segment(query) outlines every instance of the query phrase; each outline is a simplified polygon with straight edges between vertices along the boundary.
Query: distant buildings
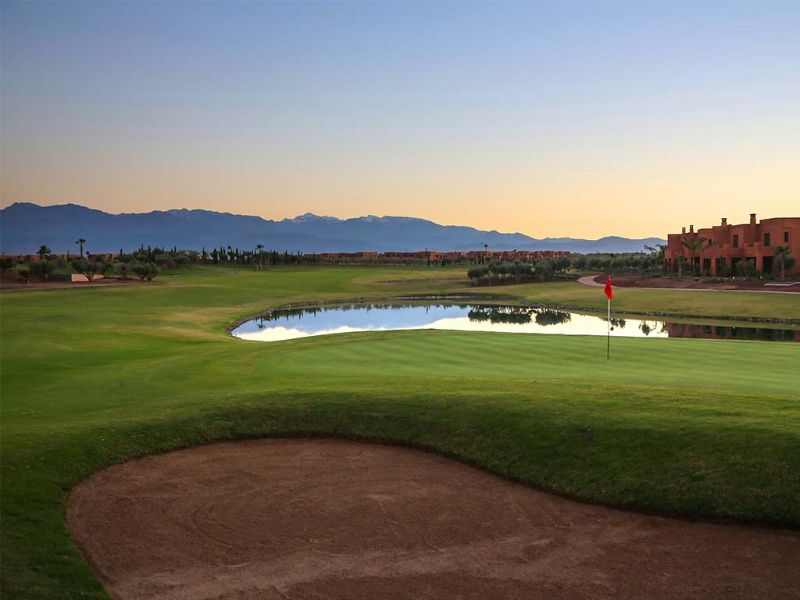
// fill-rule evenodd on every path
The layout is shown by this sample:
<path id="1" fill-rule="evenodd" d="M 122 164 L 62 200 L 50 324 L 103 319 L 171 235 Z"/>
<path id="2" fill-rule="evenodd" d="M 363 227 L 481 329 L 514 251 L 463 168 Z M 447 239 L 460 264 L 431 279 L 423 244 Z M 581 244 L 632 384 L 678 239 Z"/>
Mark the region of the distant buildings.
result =
<path id="1" fill-rule="evenodd" d="M 351 253 L 329 252 L 301 255 L 306 259 L 313 257 L 314 262 L 323 263 L 390 263 L 395 264 L 428 262 L 433 263 L 444 262 L 450 264 L 464 264 L 485 262 L 490 260 L 527 262 L 544 258 L 557 258 L 563 256 L 571 256 L 570 252 L 564 251 L 542 250 L 532 251 L 522 250 L 496 251 L 484 250 L 441 252 L 437 251 L 399 252 L 355 252 Z"/>
<path id="2" fill-rule="evenodd" d="M 689 231 L 684 227 L 681 233 L 669 234 L 665 254 L 668 270 L 672 272 L 678 271 L 682 256 L 685 263 L 684 270 L 689 271 L 689 264 L 693 262 L 695 270 L 711 276 L 719 276 L 737 273 L 737 264 L 744 260 L 751 260 L 755 270 L 761 273 L 773 275 L 781 275 L 775 251 L 778 246 L 788 246 L 790 250 L 789 254 L 795 258 L 795 266 L 786 269 L 786 275 L 800 273 L 800 217 L 790 218 L 770 218 L 757 222 L 755 212 L 750 217 L 749 223 L 729 225 L 726 218 L 722 218 L 720 225 L 695 230 L 693 225 L 689 225 Z M 696 248 L 691 250 L 692 241 L 697 241 Z"/>

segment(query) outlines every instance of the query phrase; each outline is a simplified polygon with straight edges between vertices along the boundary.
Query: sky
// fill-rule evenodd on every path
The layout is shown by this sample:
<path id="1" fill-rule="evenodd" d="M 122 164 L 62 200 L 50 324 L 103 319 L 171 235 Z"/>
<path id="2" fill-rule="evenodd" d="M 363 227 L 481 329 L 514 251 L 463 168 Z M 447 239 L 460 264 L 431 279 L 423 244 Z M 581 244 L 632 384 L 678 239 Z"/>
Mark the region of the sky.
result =
<path id="1" fill-rule="evenodd" d="M 165 2 L 6 2 L 0 3 L 0 206 L 26 201 L 44 205 L 75 203 L 116 213 L 176 208 L 203 208 L 279 219 L 309 212 L 343 218 L 370 214 L 416 216 L 440 222 L 544 237 L 661 236 L 685 226 L 746 221 L 752 211 L 761 218 L 800 215 L 800 2 Z"/>

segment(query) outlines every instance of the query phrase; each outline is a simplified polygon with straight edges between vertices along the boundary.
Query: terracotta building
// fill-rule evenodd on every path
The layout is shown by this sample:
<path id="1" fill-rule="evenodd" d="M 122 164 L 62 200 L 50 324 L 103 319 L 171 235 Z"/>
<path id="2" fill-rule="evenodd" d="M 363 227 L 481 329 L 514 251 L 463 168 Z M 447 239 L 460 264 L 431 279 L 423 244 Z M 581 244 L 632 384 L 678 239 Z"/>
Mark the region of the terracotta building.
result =
<path id="1" fill-rule="evenodd" d="M 690 261 L 694 262 L 695 270 L 713 276 L 736 273 L 736 264 L 743 260 L 750 260 L 757 271 L 765 274 L 780 275 L 780 268 L 775 257 L 775 251 L 778 246 L 789 246 L 791 255 L 795 260 L 795 265 L 786 271 L 787 276 L 800 274 L 800 217 L 764 219 L 757 223 L 756 214 L 751 214 L 749 223 L 729 225 L 726 218 L 722 218 L 720 225 L 694 230 L 694 226 L 690 224 L 688 233 L 684 227 L 681 233 L 669 234 L 665 253 L 668 269 L 673 272 L 678 270 L 679 257 L 684 256 L 687 272 Z M 685 244 L 701 238 L 706 238 L 701 247 L 693 254 Z"/>

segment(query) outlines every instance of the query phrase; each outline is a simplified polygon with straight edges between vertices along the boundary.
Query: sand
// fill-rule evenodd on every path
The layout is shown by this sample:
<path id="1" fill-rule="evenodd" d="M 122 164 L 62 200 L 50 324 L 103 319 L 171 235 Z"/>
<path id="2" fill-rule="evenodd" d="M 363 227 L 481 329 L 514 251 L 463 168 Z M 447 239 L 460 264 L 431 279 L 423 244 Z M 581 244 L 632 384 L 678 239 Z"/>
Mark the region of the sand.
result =
<path id="1" fill-rule="evenodd" d="M 101 471 L 73 490 L 66 517 L 76 542 L 114 598 L 217 599 L 357 599 L 766 598 L 800 598 L 800 532 L 693 522 L 638 514 L 582 504 L 526 488 L 449 459 L 410 449 L 334 440 L 263 440 L 209 445 L 133 461 Z"/>

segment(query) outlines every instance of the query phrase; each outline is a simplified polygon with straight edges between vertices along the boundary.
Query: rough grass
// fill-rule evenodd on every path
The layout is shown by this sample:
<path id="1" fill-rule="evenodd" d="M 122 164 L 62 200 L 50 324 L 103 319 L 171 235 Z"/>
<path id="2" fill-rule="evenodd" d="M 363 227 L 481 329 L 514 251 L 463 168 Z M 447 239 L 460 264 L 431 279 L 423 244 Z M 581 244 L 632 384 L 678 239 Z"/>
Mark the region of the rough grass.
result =
<path id="1" fill-rule="evenodd" d="M 467 291 L 461 270 L 421 269 L 287 269 L 258 274 L 234 269 L 206 268 L 168 274 L 156 285 L 71 290 L 2 293 L 2 346 L 2 596 L 7 597 L 104 597 L 104 592 L 71 543 L 62 518 L 68 489 L 97 469 L 133 457 L 209 441 L 269 435 L 331 435 L 379 440 L 428 448 L 557 493 L 614 506 L 700 518 L 718 518 L 800 528 L 800 344 L 702 340 L 613 339 L 612 361 L 605 361 L 603 338 L 430 331 L 351 334 L 265 344 L 232 339 L 224 331 L 234 320 L 272 305 L 316 299 Z M 794 317 L 800 315 L 800 298 L 780 295 L 632 290 L 619 290 L 614 306 L 631 310 L 673 312 L 677 305 L 691 314 Z M 602 291 L 570 282 L 502 289 L 532 300 L 592 308 L 605 306 Z"/>

